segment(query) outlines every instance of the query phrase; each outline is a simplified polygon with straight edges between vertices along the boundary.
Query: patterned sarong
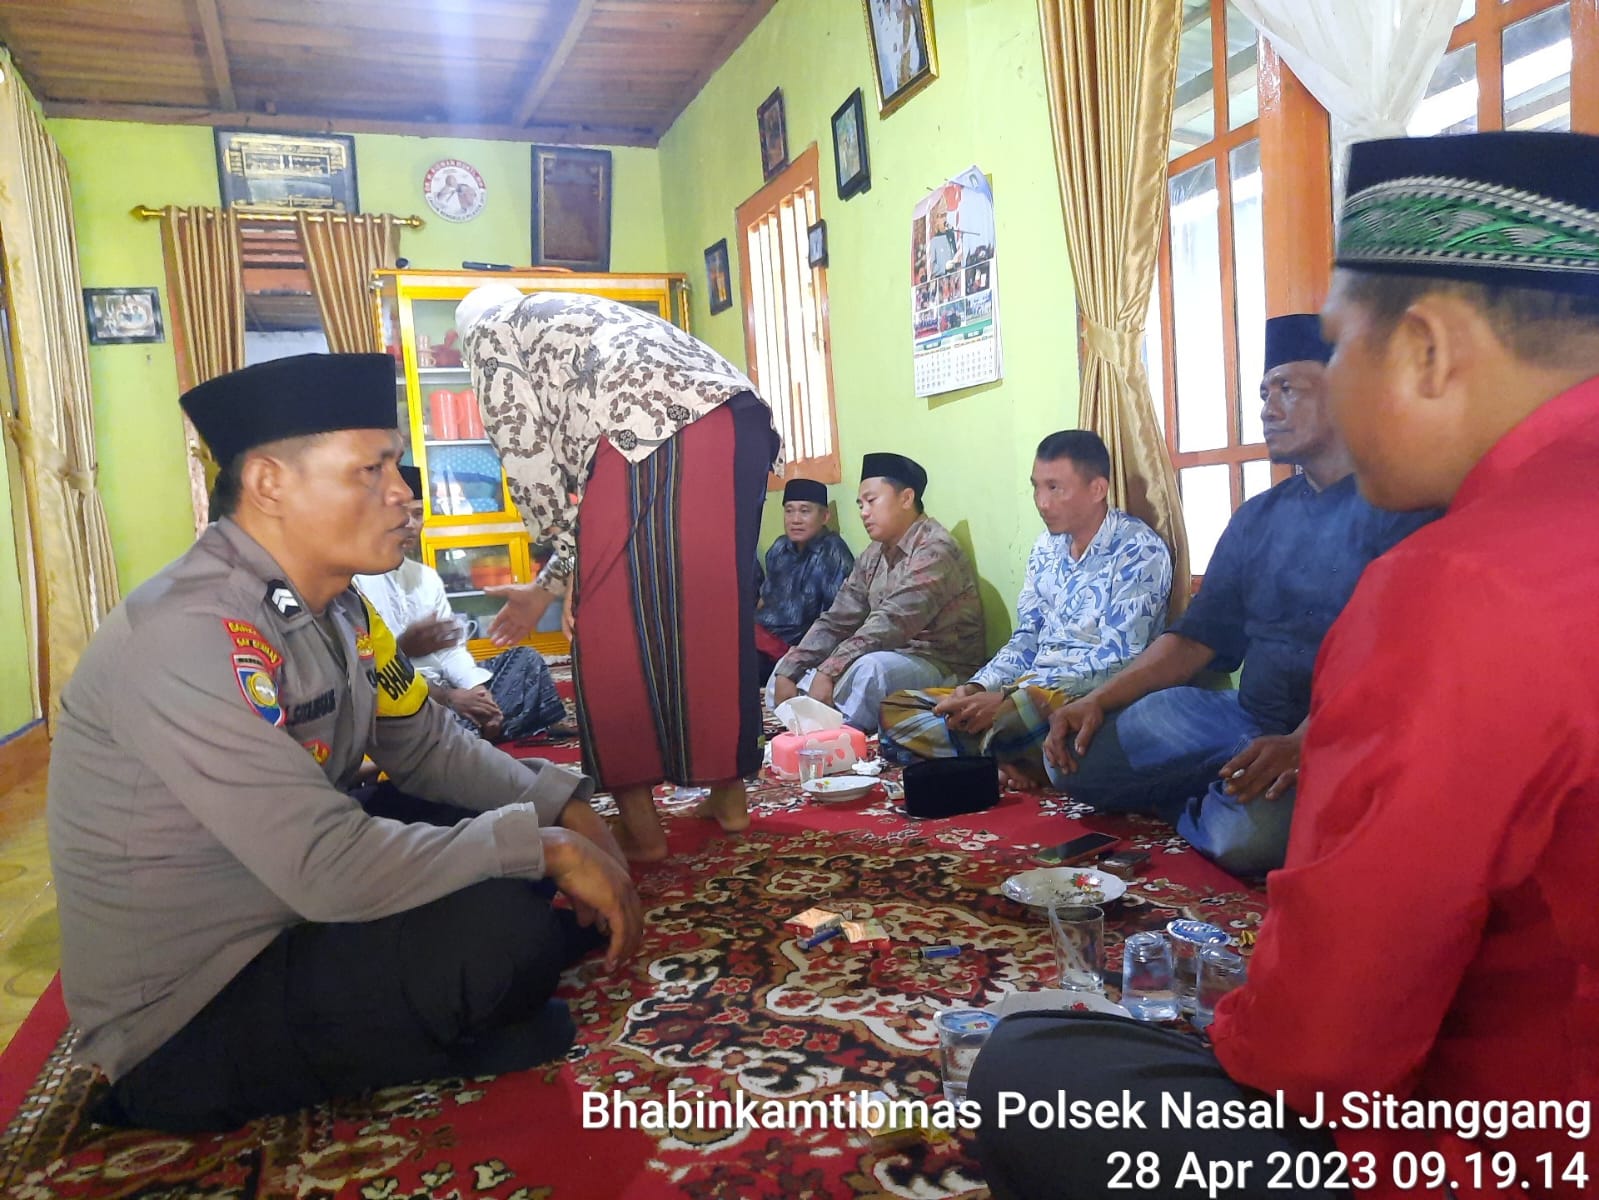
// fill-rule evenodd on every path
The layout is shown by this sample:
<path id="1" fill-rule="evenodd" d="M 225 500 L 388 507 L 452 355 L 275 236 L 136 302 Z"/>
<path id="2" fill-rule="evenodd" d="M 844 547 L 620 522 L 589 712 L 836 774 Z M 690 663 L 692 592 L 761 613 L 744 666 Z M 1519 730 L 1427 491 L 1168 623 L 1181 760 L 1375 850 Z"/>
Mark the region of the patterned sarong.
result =
<path id="1" fill-rule="evenodd" d="M 747 392 L 694 421 L 635 465 L 602 440 L 581 505 L 576 558 L 574 680 L 585 770 L 607 791 L 662 781 L 708 786 L 757 771 L 761 720 L 754 638 L 755 563 L 761 513 L 774 439 L 765 405 Z"/>
<path id="2" fill-rule="evenodd" d="M 933 714 L 932 708 L 953 693 L 952 687 L 896 691 L 884 699 L 880 711 L 879 753 L 892 761 L 906 764 L 916 759 L 979 755 L 991 756 L 1001 763 L 1013 764 L 1031 777 L 1045 779 L 1042 746 L 1048 733 L 1050 713 L 1073 698 L 1064 692 L 1039 686 L 1021 687 L 1003 702 L 992 726 L 979 734 L 952 729 L 944 717 Z"/>

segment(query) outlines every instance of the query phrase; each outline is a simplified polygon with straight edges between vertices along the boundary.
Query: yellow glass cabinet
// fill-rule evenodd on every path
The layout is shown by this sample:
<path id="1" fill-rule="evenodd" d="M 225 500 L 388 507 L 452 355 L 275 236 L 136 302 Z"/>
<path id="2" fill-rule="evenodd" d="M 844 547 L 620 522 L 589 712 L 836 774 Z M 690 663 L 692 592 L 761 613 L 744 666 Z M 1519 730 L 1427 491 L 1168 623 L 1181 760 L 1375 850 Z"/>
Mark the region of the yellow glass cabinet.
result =
<path id="1" fill-rule="evenodd" d="M 441 573 L 452 609 L 476 624 L 468 647 L 477 658 L 492 657 L 498 650 L 482 634 L 502 602 L 483 590 L 499 584 L 530 581 L 536 569 L 533 547 L 508 492 L 498 458 L 485 433 L 454 326 L 454 308 L 469 291 L 485 282 L 508 282 L 526 291 L 575 291 L 603 296 L 647 310 L 688 330 L 688 301 L 685 277 L 677 274 L 583 274 L 539 271 L 501 272 L 382 270 L 373 274 L 374 314 L 381 343 L 395 359 L 399 425 L 406 442 L 405 462 L 419 466 L 425 485 L 425 522 L 422 537 L 422 559 Z M 566 653 L 568 646 L 558 627 L 558 611 L 553 610 L 544 625 L 554 627 L 531 636 L 527 642 L 545 653 Z"/>

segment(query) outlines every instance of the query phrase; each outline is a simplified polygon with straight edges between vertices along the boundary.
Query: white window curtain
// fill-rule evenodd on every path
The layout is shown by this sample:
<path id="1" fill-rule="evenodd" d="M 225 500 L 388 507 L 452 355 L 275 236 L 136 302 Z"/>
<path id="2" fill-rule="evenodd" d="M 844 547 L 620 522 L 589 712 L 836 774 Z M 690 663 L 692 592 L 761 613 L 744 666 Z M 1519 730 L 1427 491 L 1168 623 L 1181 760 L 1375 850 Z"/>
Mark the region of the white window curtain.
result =
<path id="1" fill-rule="evenodd" d="M 1280 56 L 1330 114 L 1335 202 L 1341 200 L 1348 146 L 1354 141 L 1405 136 L 1407 122 L 1423 99 L 1429 82 L 1444 53 L 1461 8 L 1460 0 L 1232 0 L 1238 9 L 1269 39 Z"/>

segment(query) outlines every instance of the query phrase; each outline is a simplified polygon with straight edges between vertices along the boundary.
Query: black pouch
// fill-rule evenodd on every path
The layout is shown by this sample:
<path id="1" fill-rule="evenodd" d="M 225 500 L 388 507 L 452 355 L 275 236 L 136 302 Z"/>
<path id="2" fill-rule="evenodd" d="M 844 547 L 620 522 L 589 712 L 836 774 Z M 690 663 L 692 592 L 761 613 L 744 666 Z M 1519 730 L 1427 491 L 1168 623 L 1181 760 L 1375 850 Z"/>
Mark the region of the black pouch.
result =
<path id="1" fill-rule="evenodd" d="M 999 783 L 996 760 L 987 756 L 960 756 L 919 761 L 905 768 L 903 775 L 905 812 L 908 816 L 919 818 L 940 818 L 989 809 L 999 804 Z"/>

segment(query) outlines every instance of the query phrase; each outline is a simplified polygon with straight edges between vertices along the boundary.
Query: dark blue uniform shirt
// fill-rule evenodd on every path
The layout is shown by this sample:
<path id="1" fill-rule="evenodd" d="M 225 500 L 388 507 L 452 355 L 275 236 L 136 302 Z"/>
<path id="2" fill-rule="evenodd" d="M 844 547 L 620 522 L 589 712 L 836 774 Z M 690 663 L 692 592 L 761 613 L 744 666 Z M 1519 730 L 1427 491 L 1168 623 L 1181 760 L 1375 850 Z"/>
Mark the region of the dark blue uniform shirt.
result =
<path id="1" fill-rule="evenodd" d="M 1215 650 L 1214 669 L 1230 672 L 1243 665 L 1238 701 L 1268 734 L 1295 730 L 1309 713 L 1313 666 L 1323 638 L 1348 601 L 1365 566 L 1416 529 L 1440 515 L 1439 510 L 1395 514 L 1376 509 L 1359 495 L 1353 474 L 1318 493 L 1303 475 L 1296 475 L 1243 504 L 1226 526 L 1191 606 L 1169 629 Z"/>

